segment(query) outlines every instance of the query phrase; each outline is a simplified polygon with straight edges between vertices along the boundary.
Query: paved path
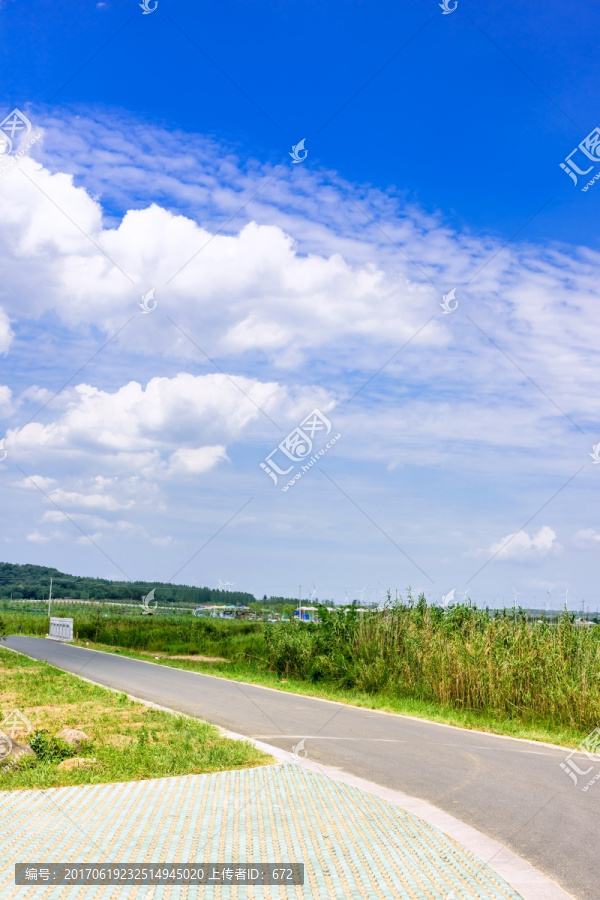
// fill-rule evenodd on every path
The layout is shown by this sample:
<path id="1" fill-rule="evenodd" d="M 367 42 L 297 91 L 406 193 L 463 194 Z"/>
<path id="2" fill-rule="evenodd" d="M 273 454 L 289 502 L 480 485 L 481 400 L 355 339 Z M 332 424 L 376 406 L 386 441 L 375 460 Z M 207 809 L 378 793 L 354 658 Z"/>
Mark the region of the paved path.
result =
<path id="1" fill-rule="evenodd" d="M 430 723 L 300 696 L 34 638 L 9 637 L 8 646 L 88 678 L 139 697 L 195 715 L 240 734 L 255 737 L 286 750 L 305 750 L 311 760 L 425 800 L 491 837 L 534 865 L 579 900 L 598 900 L 600 876 L 598 837 L 600 830 L 600 781 L 585 793 L 580 788 L 600 767 L 600 760 L 594 764 L 594 771 L 576 786 L 559 765 L 566 758 L 565 750 Z M 593 764 L 580 754 L 573 759 L 583 771 Z"/>
<path id="2" fill-rule="evenodd" d="M 238 898 L 246 900 L 418 900 L 521 900 L 498 875 L 437 829 L 388 802 L 296 765 L 277 765 L 257 769 L 126 783 L 41 790 L 5 792 L 2 797 L 3 827 L 0 831 L 0 896 L 5 900 L 97 900 L 101 898 L 147 898 L 151 888 L 14 886 L 14 862 L 86 862 L 189 863 L 197 860 L 233 869 L 224 886 L 156 887 L 152 898 Z M 304 863 L 304 886 L 251 888 L 235 880 L 235 865 L 261 862 Z"/>

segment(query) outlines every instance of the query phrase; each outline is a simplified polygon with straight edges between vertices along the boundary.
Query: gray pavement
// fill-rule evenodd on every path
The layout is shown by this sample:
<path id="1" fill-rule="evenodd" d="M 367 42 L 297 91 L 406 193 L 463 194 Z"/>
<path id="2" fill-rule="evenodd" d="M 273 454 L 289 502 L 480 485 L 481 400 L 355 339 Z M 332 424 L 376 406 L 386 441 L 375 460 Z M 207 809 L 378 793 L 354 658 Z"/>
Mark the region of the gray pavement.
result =
<path id="1" fill-rule="evenodd" d="M 434 723 L 329 702 L 35 638 L 11 636 L 7 646 L 104 685 L 200 717 L 232 731 L 258 739 L 289 751 L 295 746 L 311 760 L 429 802 L 501 843 L 558 883 L 578 900 L 596 900 L 600 895 L 600 864 L 596 845 L 600 829 L 600 781 L 585 792 L 580 789 L 600 770 L 600 761 L 592 762 L 580 754 L 572 758 L 580 770 L 594 769 L 576 785 L 560 766 L 568 752 L 559 748 L 438 725 Z"/>

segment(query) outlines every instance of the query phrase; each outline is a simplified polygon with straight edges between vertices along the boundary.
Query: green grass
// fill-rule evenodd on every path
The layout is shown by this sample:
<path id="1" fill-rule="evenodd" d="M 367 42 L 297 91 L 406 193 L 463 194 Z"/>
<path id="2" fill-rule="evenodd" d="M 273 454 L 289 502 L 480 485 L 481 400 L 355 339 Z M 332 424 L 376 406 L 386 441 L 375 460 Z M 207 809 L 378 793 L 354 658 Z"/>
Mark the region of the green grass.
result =
<path id="1" fill-rule="evenodd" d="M 55 787 L 65 785 L 116 782 L 220 771 L 268 764 L 274 761 L 247 742 L 236 741 L 223 737 L 217 728 L 201 721 L 151 708 L 105 688 L 93 685 L 49 665 L 0 648 L 0 707 L 3 715 L 17 708 L 27 717 L 36 731 L 47 730 L 51 736 L 68 727 L 81 729 L 90 737 L 90 744 L 77 755 L 96 758 L 99 762 L 89 769 L 78 769 L 67 772 L 57 770 L 58 762 L 45 762 L 29 757 L 15 769 L 0 767 L 0 790 Z"/>
<path id="2" fill-rule="evenodd" d="M 141 616 L 138 610 L 130 610 L 122 616 L 101 608 L 94 611 L 77 606 L 70 607 L 61 605 L 52 614 L 74 618 L 74 631 L 81 639 L 134 649 L 166 652 L 174 654 L 202 653 L 206 655 L 230 657 L 251 654 L 253 645 L 257 643 L 258 653 L 264 649 L 262 638 L 264 631 L 262 623 L 257 621 L 227 620 L 216 618 L 195 618 L 191 614 Z M 48 615 L 3 609 L 0 602 L 0 619 L 4 621 L 8 634 L 17 634 L 19 624 L 23 629 L 23 633 L 41 636 L 48 634 Z"/>

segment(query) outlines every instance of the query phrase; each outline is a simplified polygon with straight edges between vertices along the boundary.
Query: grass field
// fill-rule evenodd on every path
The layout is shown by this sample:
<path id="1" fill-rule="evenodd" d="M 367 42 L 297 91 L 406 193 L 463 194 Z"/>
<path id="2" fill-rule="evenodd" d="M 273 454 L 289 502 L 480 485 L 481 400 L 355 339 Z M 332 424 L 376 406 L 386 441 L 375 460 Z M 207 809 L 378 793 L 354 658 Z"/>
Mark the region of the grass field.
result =
<path id="1" fill-rule="evenodd" d="M 65 785 L 126 781 L 252 767 L 269 763 L 273 760 L 248 743 L 224 738 L 215 727 L 202 722 L 151 708 L 110 690 L 87 683 L 75 676 L 7 650 L 0 648 L 0 709 L 4 715 L 17 708 L 27 717 L 35 731 L 47 731 L 49 736 L 57 735 L 65 726 L 85 731 L 91 743 L 78 754 L 71 751 L 67 754 L 97 759 L 90 769 L 76 769 L 68 772 L 58 770 L 60 758 L 46 760 L 29 757 L 15 769 L 0 766 L 0 790 L 55 787 Z"/>

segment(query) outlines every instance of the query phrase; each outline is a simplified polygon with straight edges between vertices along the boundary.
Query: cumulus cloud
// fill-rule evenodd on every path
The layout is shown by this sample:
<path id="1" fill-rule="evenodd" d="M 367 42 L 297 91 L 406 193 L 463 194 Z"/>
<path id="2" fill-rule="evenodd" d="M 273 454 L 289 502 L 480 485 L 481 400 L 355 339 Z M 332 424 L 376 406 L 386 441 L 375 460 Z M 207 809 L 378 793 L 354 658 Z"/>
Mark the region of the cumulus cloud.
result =
<path id="1" fill-rule="evenodd" d="M 409 282 L 403 274 L 386 271 L 372 262 L 354 265 L 339 254 L 301 254 L 293 238 L 276 225 L 246 224 L 236 235 L 217 234 L 189 219 L 152 204 L 148 208 L 127 211 L 117 228 L 105 229 L 100 205 L 63 173 L 53 174 L 28 157 L 21 164 L 29 179 L 0 181 L 0 233 L 6 240 L 3 258 L 4 286 L 0 294 L 8 309 L 35 317 L 52 308 L 69 327 L 96 325 L 112 333 L 136 310 L 141 286 L 155 286 L 160 306 L 222 353 L 237 354 L 257 350 L 284 366 L 302 360 L 310 348 L 372 337 L 399 342 L 409 340 L 421 323 L 419 307 L 423 293 L 431 294 L 431 289 Z M 175 351 L 182 337 L 172 326 L 153 333 L 153 341 L 164 351 Z M 427 337 L 430 342 L 438 340 L 434 326 Z M 45 195 L 49 195 L 66 215 L 61 215 Z M 0 346 L 2 350 L 3 323 L 0 318 Z"/>
<path id="2" fill-rule="evenodd" d="M 335 177 L 359 208 L 313 171 L 280 175 L 245 208 L 239 206 L 274 174 L 270 166 L 240 160 L 216 142 L 195 136 L 173 135 L 131 120 L 120 122 L 87 118 L 67 122 L 50 117 L 45 124 L 45 145 L 33 148 L 43 161 L 23 160 L 27 174 L 89 235 L 93 243 L 51 204 L 34 183 L 5 177 L 0 184 L 0 211 L 4 211 L 6 257 L 0 256 L 5 277 L 0 296 L 10 313 L 36 316 L 52 310 L 71 328 L 98 326 L 111 335 L 135 312 L 141 293 L 154 286 L 159 307 L 134 334 L 137 350 L 191 361 L 199 352 L 174 323 L 212 356 L 256 364 L 267 360 L 281 372 L 292 370 L 303 377 L 315 360 L 342 394 L 347 388 L 343 373 L 359 370 L 369 377 L 393 356 L 376 383 L 382 389 L 404 383 L 414 390 L 469 395 L 477 388 L 472 413 L 488 410 L 506 398 L 511 406 L 533 414 L 532 427 L 541 433 L 552 416 L 567 430 L 573 427 L 561 410 L 582 426 L 593 416 L 600 327 L 593 314 L 600 297 L 597 275 L 600 255 L 584 248 L 541 247 L 515 242 L 501 251 L 498 239 L 453 231 L 439 215 L 428 214 L 401 199 Z M 456 286 L 460 309 L 452 316 L 442 317 L 438 303 L 449 286 Z M 123 204 L 123 217 L 106 224 L 99 195 Z M 503 354 L 463 316 L 465 310 L 507 354 Z M 132 332 L 126 329 L 115 344 L 129 350 Z M 472 287 L 462 286 L 483 266 Z M 221 231 L 223 220 L 232 217 L 230 229 Z M 153 200 L 157 193 L 165 199 L 162 207 Z M 544 388 L 545 396 L 522 373 Z M 389 240 L 372 223 L 381 223 Z"/>
<path id="3" fill-rule="evenodd" d="M 408 342 L 379 377 L 447 391 L 479 390 L 478 402 L 509 396 L 513 405 L 539 408 L 559 418 L 561 408 L 581 425 L 593 414 L 600 328 L 593 314 L 600 297 L 597 274 L 600 255 L 584 248 L 541 248 L 515 242 L 495 256 L 500 244 L 495 238 L 454 232 L 441 218 L 372 189 L 340 182 L 345 191 L 360 198 L 359 209 L 315 172 L 283 174 L 235 217 L 229 231 L 219 231 L 224 217 L 232 215 L 274 172 L 254 161 L 243 163 L 213 141 L 152 130 L 130 120 L 115 132 L 114 122 L 86 119 L 68 124 L 49 118 L 42 163 L 23 159 L 25 173 L 33 180 L 6 178 L 0 182 L 0 235 L 7 250 L 0 255 L 4 276 L 0 297 L 11 314 L 36 316 L 52 309 L 71 328 L 96 326 L 112 334 L 134 313 L 141 293 L 154 286 L 159 304 L 154 320 L 165 313 L 204 349 L 231 360 L 244 357 L 303 374 L 311 360 L 333 373 L 362 368 L 368 375 Z M 149 315 L 135 335 L 136 346 L 145 351 L 192 359 L 198 351 L 172 323 L 151 324 Z M 98 196 L 114 191 L 125 205 L 122 218 L 107 226 Z M 454 316 L 441 317 L 439 299 L 448 286 L 457 286 L 459 309 Z M 481 332 L 460 316 L 466 310 L 507 353 L 500 354 Z M 81 232 L 47 200 L 36 183 L 81 227 Z M 471 288 L 460 286 L 488 261 Z M 532 386 L 520 369 L 542 387 L 550 400 Z M 125 348 L 132 332 L 126 330 L 116 343 Z M 164 207 L 150 199 L 158 192 L 166 198 Z M 372 225 L 381 221 L 390 242 Z M 73 176 L 56 168 L 72 166 Z M 139 209 L 145 191 L 149 202 Z"/>
<path id="4" fill-rule="evenodd" d="M 18 400 L 19 405 L 25 402 L 30 402 L 39 406 L 44 404 L 52 398 L 53 394 L 49 389 L 38 385 L 32 385 L 25 390 L 19 395 Z"/>
<path id="5" fill-rule="evenodd" d="M 197 376 L 181 372 L 172 378 L 155 376 L 144 386 L 134 380 L 112 392 L 101 390 L 88 384 L 79 384 L 65 395 L 66 409 L 47 425 L 33 422 L 7 433 L 7 446 L 16 454 L 24 454 L 29 458 L 59 452 L 82 457 L 92 452 L 109 456 L 116 460 L 120 469 L 126 464 L 138 471 L 148 467 L 158 469 L 162 451 L 170 451 L 173 469 L 204 471 L 226 458 L 222 443 L 238 440 L 250 424 L 257 421 L 289 421 L 317 405 L 326 412 L 334 404 L 326 390 L 303 387 L 296 390 L 286 388 L 278 383 L 221 374 Z"/>
<path id="6" fill-rule="evenodd" d="M 223 445 L 217 445 L 198 448 L 183 448 L 174 452 L 169 459 L 169 472 L 175 474 L 194 475 L 203 473 L 208 471 L 221 462 L 228 459 L 226 449 Z"/>
<path id="7" fill-rule="evenodd" d="M 122 514 L 133 516 L 131 537 L 138 533 L 140 520 L 148 520 L 167 509 L 169 493 L 177 482 L 198 484 L 208 473 L 229 462 L 227 448 L 253 434 L 269 434 L 274 444 L 283 438 L 290 424 L 300 422 L 315 406 L 327 413 L 335 403 L 325 389 L 308 387 L 288 388 L 276 382 L 221 374 L 203 375 L 180 373 L 173 377 L 154 377 L 145 385 L 132 381 L 113 391 L 102 390 L 84 383 L 64 391 L 59 408 L 46 409 L 47 423 L 35 422 L 8 431 L 6 445 L 12 462 L 47 473 L 22 479 L 18 485 L 32 491 L 37 487 L 46 495 L 44 521 L 52 522 L 64 521 L 63 510 L 84 529 L 106 534 L 106 519 L 113 521 Z M 138 536 L 166 547 L 172 539 L 144 528 Z M 255 446 L 255 470 L 265 451 Z M 117 528 L 127 528 L 124 521 Z"/>
<path id="8" fill-rule="evenodd" d="M 522 561 L 536 559 L 559 553 L 563 548 L 558 544 L 556 533 L 548 526 L 544 526 L 535 534 L 530 535 L 524 531 L 517 532 L 506 536 L 490 546 L 486 551 L 481 551 L 489 554 L 499 560 L 511 560 Z"/>

